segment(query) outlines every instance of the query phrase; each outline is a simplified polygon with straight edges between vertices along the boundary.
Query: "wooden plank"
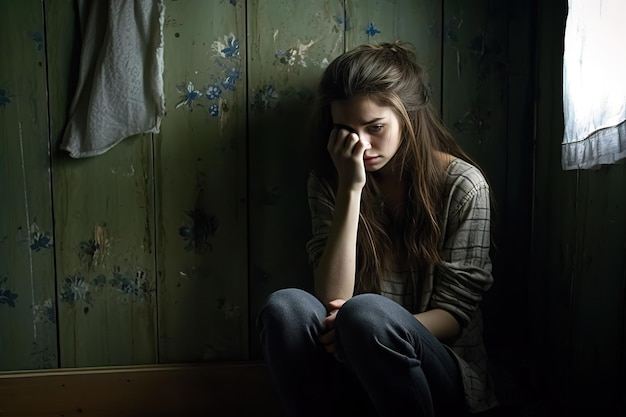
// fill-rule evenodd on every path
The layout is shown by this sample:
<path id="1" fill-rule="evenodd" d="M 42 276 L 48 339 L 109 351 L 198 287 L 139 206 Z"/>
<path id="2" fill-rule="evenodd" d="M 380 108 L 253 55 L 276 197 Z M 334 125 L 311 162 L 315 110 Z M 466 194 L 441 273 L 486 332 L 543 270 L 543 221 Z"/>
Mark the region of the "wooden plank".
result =
<path id="1" fill-rule="evenodd" d="M 473 2 L 470 8 L 465 2 L 456 0 L 445 3 L 443 18 L 443 97 L 442 110 L 443 118 L 461 145 L 481 166 L 486 173 L 499 206 L 503 206 L 503 197 L 505 188 L 507 152 L 507 120 L 506 107 L 507 101 L 506 86 L 508 51 L 508 10 L 506 2 L 491 2 L 485 1 Z"/>
<path id="2" fill-rule="evenodd" d="M 58 289 L 59 340 L 62 367 L 98 366 L 155 363 L 157 354 L 154 240 L 154 214 L 152 164 L 152 141 L 149 135 L 140 135 L 126 139 L 103 155 L 87 159 L 74 160 L 58 150 L 69 106 L 75 86 L 78 63 L 79 32 L 73 1 L 58 2 L 46 2 L 46 12 L 51 102 L 50 106 L 53 143 L 53 181 Z"/>
<path id="3" fill-rule="evenodd" d="M 305 2 L 252 0 L 248 2 L 249 66 L 248 80 L 250 113 L 248 134 L 249 152 L 249 194 L 250 230 L 249 239 L 251 276 L 250 289 L 250 320 L 253 324 L 258 310 L 269 293 L 279 288 L 296 286 L 312 289 L 312 276 L 305 245 L 311 234 L 306 188 L 306 181 L 309 170 L 309 138 L 308 125 L 312 102 L 323 68 L 343 50 L 344 11 L 341 2 L 318 0 Z M 256 329 L 252 328 L 252 356 L 259 356 Z"/>
<path id="4" fill-rule="evenodd" d="M 562 90 L 562 68 L 563 36 L 567 5 L 565 0 L 555 2 L 539 2 L 537 13 L 537 73 L 542 75 L 536 79 L 536 150 L 535 165 L 531 273 L 529 277 L 529 315 L 530 383 L 533 396 L 539 401 L 566 401 L 569 388 L 571 333 L 571 285 L 574 273 L 574 261 L 578 255 L 575 232 L 577 225 L 576 216 L 578 173 L 561 170 L 561 140 L 563 133 Z"/>
<path id="5" fill-rule="evenodd" d="M 246 65 L 245 2 L 209 2 L 197 0 L 182 2 L 167 2 L 164 33 L 166 70 L 164 80 L 168 110 L 156 143 L 155 162 L 157 189 L 159 330 L 160 362 L 188 362 L 209 360 L 244 359 L 248 354 L 247 216 L 246 173 Z"/>
<path id="6" fill-rule="evenodd" d="M 52 372 L 0 374 L 0 416 L 13 417 L 94 417 L 125 416 L 129 417 L 150 416 L 172 416 L 181 417 L 225 415 L 230 417 L 249 416 L 283 416 L 275 391 L 272 387 L 267 369 L 260 363 L 247 362 L 243 363 L 226 363 L 210 365 L 196 365 L 137 367 L 118 367 L 83 370 L 69 369 Z"/>
<path id="7" fill-rule="evenodd" d="M 58 367 L 54 278 L 52 204 L 50 188 L 50 167 L 48 129 L 44 27 L 41 1 L 30 0 L 22 2 L 0 1 L 0 16 L 4 17 L 0 30 L 0 49 L 3 53 L 0 69 L 0 189 L 3 193 L 0 215 L 0 370 L 51 368 Z"/>
<path id="8" fill-rule="evenodd" d="M 496 250 L 492 252 L 493 270 L 495 282 L 492 288 L 486 293 L 481 307 L 484 319 L 484 336 L 492 366 L 492 372 L 500 403 L 506 405 L 518 405 L 527 403 L 529 362 L 519 358 L 527 358 L 529 340 L 528 335 L 528 304 L 530 263 L 523 261 L 531 256 L 531 243 L 533 187 L 533 158 L 534 144 L 532 140 L 534 133 L 534 59 L 535 47 L 534 17 L 532 3 L 519 0 L 508 2 L 508 33 L 502 33 L 501 41 L 506 44 L 506 84 L 504 89 L 506 118 L 502 141 L 506 141 L 506 171 L 498 175 L 503 177 L 504 189 L 499 190 L 499 204 L 493 214 L 497 226 L 492 231 Z"/>
<path id="9" fill-rule="evenodd" d="M 606 166 L 597 171 L 582 171 L 578 204 L 580 208 L 577 220 L 579 224 L 577 239 L 581 248 L 572 290 L 572 352 L 571 356 L 572 382 L 572 393 L 575 398 L 589 397 L 589 403 L 595 403 L 600 399 L 606 402 L 618 398 L 620 385 L 624 380 L 623 368 L 615 365 L 622 361 L 625 348 L 623 313 L 625 309 L 624 299 L 625 289 L 624 272 L 626 268 L 626 194 L 614 190 L 624 190 L 626 186 L 626 165 Z"/>
<path id="10" fill-rule="evenodd" d="M 441 105 L 441 58 L 442 2 L 433 0 L 399 1 L 369 0 L 346 0 L 346 48 L 350 49 L 361 44 L 385 42 L 393 42 L 400 40 L 411 43 L 415 49 L 419 63 L 423 66 L 428 74 L 434 101 L 437 105 Z"/>

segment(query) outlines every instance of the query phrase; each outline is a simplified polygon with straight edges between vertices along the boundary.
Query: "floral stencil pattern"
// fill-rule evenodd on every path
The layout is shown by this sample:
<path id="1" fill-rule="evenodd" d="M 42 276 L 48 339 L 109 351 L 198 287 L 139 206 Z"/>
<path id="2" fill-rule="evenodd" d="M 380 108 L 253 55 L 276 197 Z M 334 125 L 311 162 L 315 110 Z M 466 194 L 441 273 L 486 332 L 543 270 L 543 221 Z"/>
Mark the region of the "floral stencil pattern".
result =
<path id="1" fill-rule="evenodd" d="M 234 304 L 230 302 L 225 299 L 218 299 L 218 309 L 224 313 L 225 320 L 235 319 L 241 316 L 240 310 L 240 306 Z"/>
<path id="2" fill-rule="evenodd" d="M 381 33 L 381 31 L 376 28 L 375 29 L 374 23 L 370 23 L 369 27 L 365 30 L 365 32 L 368 37 L 369 38 L 373 37 L 377 34 Z"/>
<path id="3" fill-rule="evenodd" d="M 279 98 L 279 94 L 275 89 L 273 84 L 269 83 L 262 87 L 255 93 L 253 101 L 251 105 L 252 109 L 259 112 L 270 109 L 274 108 Z"/>
<path id="4" fill-rule="evenodd" d="M 30 227 L 30 247 L 33 251 L 37 252 L 43 249 L 48 249 L 52 247 L 52 238 L 49 232 L 41 233 L 36 223 L 33 223 Z"/>
<path id="5" fill-rule="evenodd" d="M 5 304 L 9 307 L 16 308 L 16 300 L 18 295 L 5 287 L 6 282 L 8 281 L 8 277 L 4 276 L 5 277 L 0 277 L 0 305 Z"/>
<path id="6" fill-rule="evenodd" d="M 11 101 L 9 93 L 4 89 L 0 89 L 0 108 L 4 107 L 9 104 L 11 103 Z"/>
<path id="7" fill-rule="evenodd" d="M 179 234 L 186 243 L 185 250 L 191 251 L 192 250 L 198 253 L 204 252 L 206 249 L 212 250 L 212 246 L 209 239 L 214 235 L 217 230 L 219 224 L 215 216 L 209 215 L 201 208 L 197 208 L 186 212 L 187 216 L 191 219 L 191 225 L 185 224 L 179 228 Z"/>
<path id="8" fill-rule="evenodd" d="M 63 302 L 68 303 L 73 305 L 81 301 L 91 305 L 92 301 L 89 285 L 83 276 L 79 274 L 66 277 L 63 281 L 60 292 L 60 300 Z"/>
<path id="9" fill-rule="evenodd" d="M 202 90 L 197 89 L 192 81 L 188 81 L 177 85 L 177 90 L 181 96 L 180 101 L 176 104 L 176 108 L 186 107 L 190 111 L 196 106 L 204 107 L 206 105 L 198 100 L 204 96 L 207 100 L 206 108 L 209 115 L 215 117 L 223 117 L 228 110 L 226 92 L 232 92 L 236 91 L 238 82 L 242 79 L 241 66 L 241 58 L 239 46 L 239 41 L 233 33 L 231 33 L 211 43 L 211 48 L 214 66 L 218 68 L 221 72 L 213 72 L 210 77 L 211 79 Z"/>
<path id="10" fill-rule="evenodd" d="M 181 97 L 180 101 L 176 104 L 175 108 L 177 109 L 185 105 L 191 112 L 193 109 L 193 102 L 201 97 L 203 93 L 196 89 L 193 83 L 190 81 L 186 83 L 177 84 L 176 88 Z"/>
<path id="11" fill-rule="evenodd" d="M 130 278 L 118 271 L 113 271 L 113 277 L 109 282 L 112 288 L 125 294 L 136 300 L 143 300 L 150 294 L 151 290 L 144 271 L 138 271 L 133 278 Z"/>

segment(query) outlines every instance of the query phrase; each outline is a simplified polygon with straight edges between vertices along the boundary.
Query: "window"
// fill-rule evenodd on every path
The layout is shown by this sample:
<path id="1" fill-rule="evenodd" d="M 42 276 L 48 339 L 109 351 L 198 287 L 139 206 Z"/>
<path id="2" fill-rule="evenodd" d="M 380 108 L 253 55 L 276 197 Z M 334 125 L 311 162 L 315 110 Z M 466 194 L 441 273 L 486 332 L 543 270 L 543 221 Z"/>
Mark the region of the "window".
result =
<path id="1" fill-rule="evenodd" d="M 565 29 L 563 69 L 563 98 L 565 127 L 562 148 L 562 166 L 564 170 L 579 169 L 594 169 L 606 164 L 616 163 L 626 158 L 626 51 L 623 47 L 623 41 L 626 37 L 626 0 L 569 0 L 569 8 Z"/>

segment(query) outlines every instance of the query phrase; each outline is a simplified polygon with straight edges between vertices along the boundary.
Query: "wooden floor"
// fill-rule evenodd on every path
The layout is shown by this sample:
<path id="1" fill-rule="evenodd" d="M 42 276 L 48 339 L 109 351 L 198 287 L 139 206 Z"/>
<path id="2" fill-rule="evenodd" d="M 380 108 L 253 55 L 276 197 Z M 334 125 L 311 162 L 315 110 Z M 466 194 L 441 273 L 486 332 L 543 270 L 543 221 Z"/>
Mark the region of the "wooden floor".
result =
<path id="1" fill-rule="evenodd" d="M 282 412 L 270 382 L 266 367 L 260 363 L 134 367 L 95 369 L 54 370 L 35 372 L 16 372 L 0 373 L 0 417 L 63 417 L 166 416 L 170 417 L 215 416 L 281 416 Z"/>
<path id="2" fill-rule="evenodd" d="M 280 417 L 284 415 L 270 381 L 268 372 L 263 362 L 247 362 L 193 365 L 171 365 L 53 370 L 30 372 L 0 372 L 0 417 L 141 417 L 145 416 L 192 417 L 198 416 L 243 417 Z M 572 407 L 557 401 L 508 404 L 473 417 L 563 417 L 583 415 L 601 415 L 605 417 L 623 417 L 626 413 L 626 400 L 615 403 L 594 402 L 584 407 L 580 406 Z"/>

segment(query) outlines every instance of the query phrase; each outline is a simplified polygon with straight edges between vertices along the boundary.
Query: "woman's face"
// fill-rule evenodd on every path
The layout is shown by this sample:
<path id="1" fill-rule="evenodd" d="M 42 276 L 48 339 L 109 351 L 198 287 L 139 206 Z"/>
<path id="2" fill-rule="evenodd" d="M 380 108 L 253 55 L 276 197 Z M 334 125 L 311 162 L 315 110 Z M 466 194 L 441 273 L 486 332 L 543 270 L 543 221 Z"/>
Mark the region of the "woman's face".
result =
<path id="1" fill-rule="evenodd" d="M 369 172 L 376 172 L 388 164 L 399 148 L 401 140 L 401 131 L 399 121 L 392 107 L 379 105 L 374 101 L 366 97 L 357 97 L 347 100 L 336 100 L 331 103 L 331 113 L 333 124 L 336 129 L 345 129 L 358 135 L 360 139 L 370 144 L 371 148 L 365 150 L 364 157 L 365 169 Z"/>

